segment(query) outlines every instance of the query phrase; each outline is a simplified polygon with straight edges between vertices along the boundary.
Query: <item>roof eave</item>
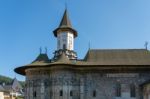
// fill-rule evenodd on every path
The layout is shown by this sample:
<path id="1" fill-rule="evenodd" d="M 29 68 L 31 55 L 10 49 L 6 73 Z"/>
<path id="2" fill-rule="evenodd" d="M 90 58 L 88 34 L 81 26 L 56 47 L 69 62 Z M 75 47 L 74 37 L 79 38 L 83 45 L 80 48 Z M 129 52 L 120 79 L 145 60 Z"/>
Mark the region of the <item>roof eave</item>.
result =
<path id="1" fill-rule="evenodd" d="M 59 62 L 61 63 L 57 62 L 59 63 L 53 63 L 41 66 L 42 65 L 29 66 L 25 66 L 19 67 L 14 69 L 15 72 L 19 74 L 24 76 L 26 75 L 25 71 L 27 70 L 25 69 L 34 68 L 42 68 L 40 67 L 44 68 L 42 67 L 47 68 L 51 68 L 49 67 L 64 65 L 69 67 L 69 68 L 71 67 L 73 69 L 77 69 L 77 70 L 81 68 L 83 69 L 81 70 L 87 70 L 85 69 L 89 68 L 97 70 L 100 70 L 98 69 L 103 70 L 118 70 L 116 71 L 120 70 L 118 71 L 130 70 L 141 71 L 139 70 L 144 71 L 142 70 L 146 71 L 150 71 L 150 65 L 100 65 L 96 64 L 91 66 L 91 65 L 88 64 L 84 65 L 75 64 L 69 63 L 63 63 Z"/>
<path id="2" fill-rule="evenodd" d="M 59 27 L 53 31 L 55 37 L 57 37 L 58 30 L 59 31 L 71 31 L 74 35 L 74 37 L 77 37 L 78 35 L 76 30 L 72 28 L 68 27 Z"/>

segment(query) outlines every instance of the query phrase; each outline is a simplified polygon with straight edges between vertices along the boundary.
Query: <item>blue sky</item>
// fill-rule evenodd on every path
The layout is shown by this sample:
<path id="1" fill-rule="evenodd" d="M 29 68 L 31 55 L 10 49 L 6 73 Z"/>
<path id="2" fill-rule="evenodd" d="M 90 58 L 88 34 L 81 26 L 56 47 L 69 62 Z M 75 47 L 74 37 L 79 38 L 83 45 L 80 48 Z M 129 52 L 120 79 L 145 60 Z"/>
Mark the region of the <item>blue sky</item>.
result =
<path id="1" fill-rule="evenodd" d="M 89 41 L 90 43 L 90 47 L 94 49 L 139 49 L 144 48 L 145 41 L 150 42 L 150 0 L 0 0 L 0 61 L 0 74 L 5 75 L 11 77 L 16 77 L 21 80 L 24 80 L 24 77 L 14 73 L 14 68 L 25 65 L 30 63 L 38 56 L 40 47 L 48 47 L 48 54 L 50 58 L 54 55 L 52 54 L 56 48 L 56 39 L 52 32 L 56 28 L 57 28 L 59 24 L 63 14 L 65 7 L 65 2 L 67 2 L 67 5 L 70 19 L 74 28 L 78 31 L 78 36 L 75 40 L 75 50 L 78 54 L 78 58 L 83 58 L 85 55 L 89 47 Z"/>

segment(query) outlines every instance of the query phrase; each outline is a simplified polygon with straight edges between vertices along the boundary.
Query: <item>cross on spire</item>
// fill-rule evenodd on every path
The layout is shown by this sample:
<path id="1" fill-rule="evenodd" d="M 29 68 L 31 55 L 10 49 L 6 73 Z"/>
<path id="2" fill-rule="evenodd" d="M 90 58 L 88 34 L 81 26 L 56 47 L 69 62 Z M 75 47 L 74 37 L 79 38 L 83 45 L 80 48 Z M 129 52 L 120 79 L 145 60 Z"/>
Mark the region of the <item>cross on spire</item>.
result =
<path id="1" fill-rule="evenodd" d="M 42 48 L 41 47 L 39 48 L 40 54 L 42 54 Z"/>
<path id="2" fill-rule="evenodd" d="M 147 49 L 148 43 L 146 40 L 144 47 L 145 45 L 145 49 Z"/>
<path id="3" fill-rule="evenodd" d="M 67 2 L 65 2 L 65 9 L 67 9 Z"/>

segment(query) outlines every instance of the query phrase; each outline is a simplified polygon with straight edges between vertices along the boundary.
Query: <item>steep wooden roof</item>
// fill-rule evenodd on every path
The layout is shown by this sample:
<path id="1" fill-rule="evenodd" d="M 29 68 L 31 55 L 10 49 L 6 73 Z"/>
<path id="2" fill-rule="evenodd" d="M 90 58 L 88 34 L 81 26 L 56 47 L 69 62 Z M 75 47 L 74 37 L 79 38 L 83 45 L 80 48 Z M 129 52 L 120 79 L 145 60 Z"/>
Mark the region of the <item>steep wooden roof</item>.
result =
<path id="1" fill-rule="evenodd" d="M 106 65 L 150 65 L 150 51 L 149 51 L 145 49 L 92 49 L 90 50 L 89 50 L 84 59 L 85 62 L 93 62 L 93 64 Z"/>
<path id="2" fill-rule="evenodd" d="M 63 16 L 61 21 L 59 27 L 68 27 L 72 28 L 71 22 L 68 16 L 68 14 L 67 9 L 66 9 Z"/>
<path id="3" fill-rule="evenodd" d="M 5 91 L 2 85 L 0 85 L 0 92 L 1 92 Z"/>
<path id="4" fill-rule="evenodd" d="M 120 72 L 120 71 L 124 72 L 131 71 L 150 71 L 150 51 L 149 51 L 145 49 L 92 49 L 88 51 L 84 59 L 80 60 L 70 60 L 63 54 L 55 61 L 51 61 L 49 60 L 47 55 L 43 54 L 39 55 L 35 61 L 34 61 L 30 64 L 16 68 L 15 71 L 16 72 L 22 75 L 25 75 L 25 70 L 29 68 L 42 68 L 40 67 L 46 68 L 50 68 L 55 66 L 59 67 L 60 66 L 67 66 L 67 68 L 70 68 L 80 70 L 94 70 L 112 71 Z"/>
<path id="5" fill-rule="evenodd" d="M 50 62 L 50 60 L 47 55 L 48 54 L 41 54 L 43 53 L 39 54 L 38 56 L 32 63 L 38 62 L 42 62 L 46 63 Z"/>
<path id="6" fill-rule="evenodd" d="M 23 89 L 21 85 L 17 79 L 15 78 L 14 78 L 11 85 L 13 90 L 18 91 Z"/>
<path id="7" fill-rule="evenodd" d="M 63 15 L 62 19 L 58 28 L 53 31 L 55 37 L 57 37 L 57 33 L 61 31 L 61 32 L 64 31 L 62 32 L 71 31 L 74 35 L 74 37 L 78 37 L 76 36 L 78 35 L 76 30 L 72 28 L 71 22 L 68 15 L 67 9 L 66 9 Z"/>

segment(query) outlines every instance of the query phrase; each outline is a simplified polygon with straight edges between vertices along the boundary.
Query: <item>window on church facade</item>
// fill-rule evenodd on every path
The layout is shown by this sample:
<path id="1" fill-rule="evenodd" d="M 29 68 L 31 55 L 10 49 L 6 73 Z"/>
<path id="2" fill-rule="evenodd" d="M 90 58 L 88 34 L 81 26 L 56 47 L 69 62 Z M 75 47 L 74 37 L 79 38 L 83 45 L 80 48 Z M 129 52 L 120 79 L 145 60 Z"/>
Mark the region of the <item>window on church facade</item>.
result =
<path id="1" fill-rule="evenodd" d="M 33 96 L 34 97 L 36 97 L 36 91 L 34 91 Z"/>
<path id="2" fill-rule="evenodd" d="M 136 89 L 134 84 L 131 84 L 130 87 L 130 97 L 136 97 Z"/>
<path id="3" fill-rule="evenodd" d="M 70 91 L 70 96 L 73 96 L 73 91 Z"/>
<path id="4" fill-rule="evenodd" d="M 116 87 L 116 97 L 121 97 L 121 84 L 117 84 Z"/>
<path id="5" fill-rule="evenodd" d="M 50 95 L 53 96 L 53 93 L 50 89 Z"/>
<path id="6" fill-rule="evenodd" d="M 94 90 L 93 93 L 93 97 L 96 97 L 96 90 Z"/>
<path id="7" fill-rule="evenodd" d="M 63 92 L 64 91 L 60 90 L 60 96 L 63 96 Z"/>

